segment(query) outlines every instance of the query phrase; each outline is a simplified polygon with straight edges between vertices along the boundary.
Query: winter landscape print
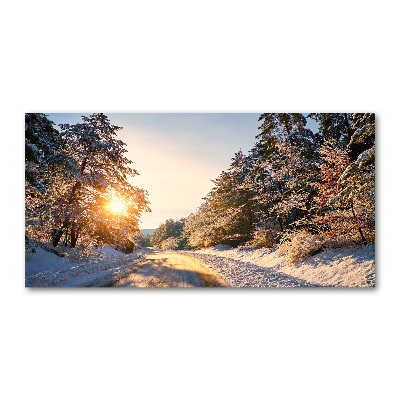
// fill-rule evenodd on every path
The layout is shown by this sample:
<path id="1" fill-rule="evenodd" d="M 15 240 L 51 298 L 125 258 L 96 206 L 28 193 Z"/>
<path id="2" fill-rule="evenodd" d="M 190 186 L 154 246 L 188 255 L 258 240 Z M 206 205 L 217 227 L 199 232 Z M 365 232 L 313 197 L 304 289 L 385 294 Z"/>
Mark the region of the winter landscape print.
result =
<path id="1" fill-rule="evenodd" d="M 375 115 L 370 113 L 183 113 L 105 113 L 82 114 L 62 113 L 26 113 L 25 118 L 25 282 L 26 287 L 131 287 L 135 288 L 194 287 L 252 287 L 257 288 L 316 287 L 375 287 Z"/>

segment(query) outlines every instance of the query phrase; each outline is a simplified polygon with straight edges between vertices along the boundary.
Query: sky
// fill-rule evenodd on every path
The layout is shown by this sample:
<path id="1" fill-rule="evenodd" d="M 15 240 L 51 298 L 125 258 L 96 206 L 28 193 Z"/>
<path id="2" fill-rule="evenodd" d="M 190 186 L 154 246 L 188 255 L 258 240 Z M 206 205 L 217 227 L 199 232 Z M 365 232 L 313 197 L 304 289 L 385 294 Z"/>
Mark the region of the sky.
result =
<path id="1" fill-rule="evenodd" d="M 201 204 L 202 200 L 213 187 L 211 180 L 217 178 L 222 171 L 228 169 L 232 158 L 240 148 L 246 154 L 256 141 L 255 137 L 259 132 L 259 113 L 106 113 L 112 124 L 122 127 L 118 132 L 118 138 L 126 144 L 127 156 L 132 162 L 131 167 L 137 170 L 140 175 L 128 179 L 130 184 L 148 190 L 151 212 L 141 214 L 140 229 L 155 229 L 169 218 L 178 219 L 195 212 Z M 81 115 L 89 115 L 76 113 L 49 113 L 49 119 L 57 124 L 66 123 L 74 124 L 81 121 Z"/>

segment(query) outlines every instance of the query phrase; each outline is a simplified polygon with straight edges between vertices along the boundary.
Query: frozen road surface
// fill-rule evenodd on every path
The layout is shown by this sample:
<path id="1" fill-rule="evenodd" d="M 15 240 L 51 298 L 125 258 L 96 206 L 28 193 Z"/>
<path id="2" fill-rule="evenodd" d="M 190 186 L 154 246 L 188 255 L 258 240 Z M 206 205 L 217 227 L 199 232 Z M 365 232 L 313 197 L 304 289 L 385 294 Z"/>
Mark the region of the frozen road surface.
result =
<path id="1" fill-rule="evenodd" d="M 226 282 L 213 271 L 200 261 L 188 256 L 174 252 L 160 251 L 155 250 L 147 255 L 144 261 L 137 263 L 135 268 L 128 274 L 121 277 L 110 285 L 116 287 L 216 287 L 227 286 Z"/>

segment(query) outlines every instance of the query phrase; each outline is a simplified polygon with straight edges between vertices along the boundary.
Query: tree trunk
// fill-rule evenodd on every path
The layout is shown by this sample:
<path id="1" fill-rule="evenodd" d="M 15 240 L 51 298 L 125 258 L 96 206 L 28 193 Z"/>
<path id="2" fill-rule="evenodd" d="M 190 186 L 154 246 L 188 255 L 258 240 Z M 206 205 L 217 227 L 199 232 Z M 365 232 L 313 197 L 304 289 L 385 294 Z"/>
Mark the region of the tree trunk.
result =
<path id="1" fill-rule="evenodd" d="M 71 228 L 71 246 L 73 249 L 76 245 L 78 237 L 78 230 L 74 228 Z"/>
<path id="2" fill-rule="evenodd" d="M 67 216 L 64 220 L 61 228 L 59 228 L 53 237 L 53 245 L 55 248 L 58 244 L 62 236 L 63 232 L 63 231 L 67 229 L 70 223 L 70 219 Z M 81 180 L 77 180 L 79 181 L 76 181 L 71 191 L 71 193 L 69 199 L 67 203 L 67 206 L 69 206 L 75 201 L 76 193 L 82 186 Z M 80 170 L 80 174 L 82 175 L 86 167 L 87 162 L 89 157 L 85 157 L 82 163 Z M 71 245 L 72 243 L 72 234 L 71 236 Z M 76 240 L 75 243 L 76 245 Z"/>
<path id="3" fill-rule="evenodd" d="M 282 233 L 284 229 L 283 228 L 282 219 L 279 215 L 278 220 L 280 227 Z"/>
<path id="4" fill-rule="evenodd" d="M 59 228 L 55 233 L 53 236 L 53 240 L 52 243 L 55 248 L 58 244 L 63 234 L 63 229 L 61 228 Z"/>
<path id="5" fill-rule="evenodd" d="M 357 224 L 359 233 L 360 233 L 361 238 L 364 245 L 367 245 L 367 241 L 358 222 L 358 219 L 355 213 L 354 206 L 353 207 L 353 202 L 351 202 L 351 207 L 352 213 Z"/>
<path id="6" fill-rule="evenodd" d="M 252 237 L 251 236 L 253 229 L 253 217 L 252 212 L 249 206 L 246 207 L 247 214 L 248 226 L 248 237 Z"/>

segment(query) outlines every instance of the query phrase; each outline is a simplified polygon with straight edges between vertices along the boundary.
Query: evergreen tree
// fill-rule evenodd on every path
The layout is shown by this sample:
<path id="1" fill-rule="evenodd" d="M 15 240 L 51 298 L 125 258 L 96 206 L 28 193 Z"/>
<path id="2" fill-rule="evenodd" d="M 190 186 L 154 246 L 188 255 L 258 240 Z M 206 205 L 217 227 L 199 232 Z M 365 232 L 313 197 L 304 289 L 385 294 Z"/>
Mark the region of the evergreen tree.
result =
<path id="1" fill-rule="evenodd" d="M 318 154 L 317 147 L 321 140 L 320 135 L 314 133 L 306 127 L 307 121 L 303 114 L 269 114 L 261 114 L 259 120 L 263 121 L 260 127 L 262 131 L 257 137 L 259 139 L 251 151 L 251 155 L 254 161 L 253 176 L 253 191 L 257 193 L 256 198 L 260 205 L 258 213 L 258 225 L 261 229 L 272 228 L 278 223 L 281 231 L 285 230 L 289 225 L 299 221 L 307 215 L 312 207 L 312 200 L 315 195 L 313 187 L 316 177 L 316 170 L 315 163 Z"/>
<path id="2" fill-rule="evenodd" d="M 67 176 L 66 172 L 69 168 L 72 161 L 66 153 L 64 143 L 53 122 L 49 120 L 45 114 L 33 113 L 27 113 L 25 116 L 25 211 L 26 229 L 28 236 L 33 237 L 40 240 L 44 240 L 46 235 L 43 233 L 49 228 L 47 215 L 49 211 L 50 205 L 54 200 L 63 190 Z"/>
<path id="3" fill-rule="evenodd" d="M 125 157 L 125 144 L 116 138 L 119 127 L 113 126 L 104 114 L 93 114 L 88 117 L 82 117 L 83 122 L 73 125 L 61 125 L 61 133 L 54 129 L 53 124 L 42 114 L 26 114 L 26 179 L 27 227 L 41 240 L 45 240 L 45 233 L 51 231 L 53 245 L 57 246 L 62 238 L 73 247 L 77 244 L 78 236 L 88 244 L 104 244 L 119 245 L 128 251 L 132 246 L 138 234 L 138 220 L 141 212 L 148 210 L 147 192 L 128 183 L 127 177 L 137 175 L 137 171 L 130 167 L 131 161 Z M 119 199 L 125 205 L 119 214 L 115 213 L 107 206 L 114 199 Z"/>
<path id="4" fill-rule="evenodd" d="M 151 236 L 151 245 L 159 248 L 170 249 L 183 249 L 186 242 L 183 236 L 183 229 L 185 221 L 184 219 L 176 220 L 168 219 L 157 228 Z M 170 240 L 175 239 L 177 240 Z"/>
<path id="5" fill-rule="evenodd" d="M 336 146 L 342 149 L 346 149 L 350 141 L 352 135 L 354 131 L 353 124 L 353 115 L 350 113 L 312 113 L 308 116 L 318 122 L 319 126 L 319 133 L 321 136 L 322 141 L 330 140 L 335 142 Z"/>
<path id="6" fill-rule="evenodd" d="M 352 121 L 351 126 L 351 135 L 348 139 L 348 143 L 345 149 L 339 147 L 335 139 L 327 140 L 320 150 L 322 161 L 320 165 L 321 173 L 321 181 L 316 186 L 319 192 L 318 201 L 323 206 L 322 212 L 316 219 L 330 229 L 324 235 L 348 237 L 365 244 L 374 240 L 375 206 L 375 114 L 365 114 L 353 114 L 348 119 Z M 352 232 L 357 232 L 358 237 Z"/>
<path id="7" fill-rule="evenodd" d="M 54 127 L 55 124 L 46 117 L 48 115 L 36 113 L 27 113 L 25 116 L 25 181 L 31 186 L 33 190 L 37 190 L 43 193 L 48 185 L 48 181 L 50 169 L 56 165 L 60 160 L 60 155 L 62 152 L 62 142 L 59 133 Z"/>
<path id="8" fill-rule="evenodd" d="M 340 201 L 350 207 L 354 218 L 357 222 L 357 228 L 363 243 L 365 244 L 369 241 L 374 241 L 375 227 L 375 115 L 371 113 L 367 113 L 361 114 L 353 114 L 354 126 L 354 132 L 350 140 L 348 147 L 350 153 L 353 157 L 351 163 L 342 174 L 339 180 L 343 188 L 339 195 Z M 366 237 L 365 230 L 368 234 L 369 238 Z"/>
<path id="9" fill-rule="evenodd" d="M 73 125 L 65 124 L 61 126 L 61 137 L 65 140 L 68 153 L 75 163 L 72 177 L 67 196 L 62 199 L 62 204 L 53 215 L 56 226 L 53 233 L 53 245 L 57 246 L 63 234 L 70 234 L 72 247 L 76 246 L 77 236 L 84 232 L 91 236 L 98 230 L 97 221 L 109 217 L 103 213 L 104 206 L 116 193 L 123 198 L 127 209 L 126 214 L 117 218 L 113 215 L 113 220 L 118 227 L 118 231 L 131 229 L 134 233 L 138 232 L 138 219 L 141 212 L 148 209 L 145 191 L 128 184 L 127 176 L 133 177 L 139 173 L 130 167 L 131 162 L 123 155 L 126 151 L 124 143 L 116 138 L 119 127 L 112 125 L 109 120 L 103 113 L 82 117 L 83 122 Z"/>
<path id="10" fill-rule="evenodd" d="M 314 133 L 306 127 L 308 119 L 302 114 L 293 114 L 264 113 L 259 117 L 261 133 L 256 136 L 257 141 L 247 156 L 240 152 L 236 153 L 228 170 L 224 171 L 213 181 L 214 187 L 208 194 L 198 211 L 187 218 L 184 230 L 190 247 L 203 247 L 219 244 L 241 245 L 249 240 L 259 243 L 258 237 L 264 237 L 266 244 L 271 242 L 271 237 L 278 240 L 296 231 L 307 231 L 309 236 L 318 233 L 342 239 L 365 243 L 374 240 L 374 206 L 375 202 L 374 179 L 375 164 L 374 151 L 375 122 L 373 114 L 309 114 L 308 118 L 314 118 L 319 124 L 319 131 Z"/>

